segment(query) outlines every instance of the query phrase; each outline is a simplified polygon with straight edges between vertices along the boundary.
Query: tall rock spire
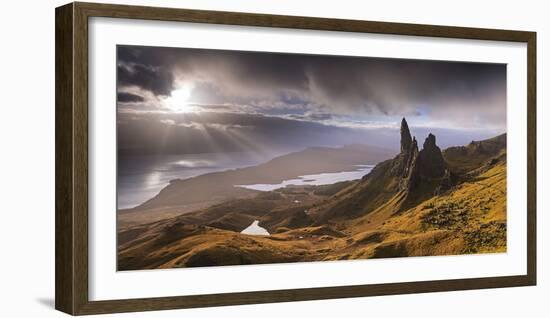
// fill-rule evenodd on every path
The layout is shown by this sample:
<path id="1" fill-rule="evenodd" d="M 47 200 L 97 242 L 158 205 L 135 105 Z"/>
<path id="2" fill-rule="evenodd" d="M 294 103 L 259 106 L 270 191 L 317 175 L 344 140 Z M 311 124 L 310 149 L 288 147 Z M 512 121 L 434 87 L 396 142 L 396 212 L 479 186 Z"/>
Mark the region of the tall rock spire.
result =
<path id="1" fill-rule="evenodd" d="M 409 166 L 414 156 L 415 158 L 418 152 L 418 147 L 416 141 L 412 138 L 407 122 L 404 117 L 401 122 L 400 135 L 401 136 L 400 145 L 401 146 L 400 153 L 396 159 L 396 163 L 392 169 L 392 174 L 397 176 L 401 176 L 404 178 L 406 178 L 409 172 Z"/>
<path id="2" fill-rule="evenodd" d="M 411 134 L 406 120 L 404 117 L 401 122 L 401 127 L 400 131 L 401 135 L 401 153 L 404 153 L 410 151 L 412 140 Z"/>

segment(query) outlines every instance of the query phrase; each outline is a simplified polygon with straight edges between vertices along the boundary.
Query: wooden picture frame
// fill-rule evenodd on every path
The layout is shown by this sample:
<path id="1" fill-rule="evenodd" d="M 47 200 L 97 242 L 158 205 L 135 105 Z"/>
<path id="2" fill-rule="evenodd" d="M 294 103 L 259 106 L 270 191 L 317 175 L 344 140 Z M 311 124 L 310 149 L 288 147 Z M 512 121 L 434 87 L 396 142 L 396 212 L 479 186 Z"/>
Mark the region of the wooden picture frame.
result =
<path id="1" fill-rule="evenodd" d="M 156 310 L 293 301 L 447 291 L 536 285 L 536 33 L 532 32 L 363 21 L 227 12 L 206 11 L 74 2 L 56 9 L 56 215 L 55 225 L 56 240 L 55 309 L 74 315 Z M 134 299 L 120 299 L 100 301 L 90 301 L 88 295 L 89 278 L 88 269 L 88 57 L 88 19 L 92 17 L 174 21 L 262 27 L 374 33 L 383 34 L 519 42 L 527 44 L 527 103 L 528 107 L 527 160 L 527 274 L 518 276 L 491 277 L 398 283 L 279 290 Z"/>

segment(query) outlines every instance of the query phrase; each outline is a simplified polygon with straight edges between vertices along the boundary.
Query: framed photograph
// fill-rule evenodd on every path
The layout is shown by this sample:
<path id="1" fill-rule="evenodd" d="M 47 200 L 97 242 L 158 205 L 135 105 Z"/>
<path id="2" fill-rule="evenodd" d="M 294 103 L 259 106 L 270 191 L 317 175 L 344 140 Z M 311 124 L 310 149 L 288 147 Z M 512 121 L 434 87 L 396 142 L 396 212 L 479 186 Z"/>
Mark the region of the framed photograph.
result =
<path id="1" fill-rule="evenodd" d="M 200 307 L 536 285 L 536 32 L 301 17 L 83 3 L 71 3 L 56 9 L 56 309 L 74 315 Z"/>

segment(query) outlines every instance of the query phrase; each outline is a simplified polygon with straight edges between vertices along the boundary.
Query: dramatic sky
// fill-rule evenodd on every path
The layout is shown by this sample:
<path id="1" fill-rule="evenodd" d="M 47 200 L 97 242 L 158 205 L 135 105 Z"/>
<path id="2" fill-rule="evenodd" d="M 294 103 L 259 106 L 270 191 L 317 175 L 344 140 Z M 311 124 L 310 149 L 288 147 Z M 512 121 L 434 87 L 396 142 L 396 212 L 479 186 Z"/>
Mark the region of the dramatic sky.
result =
<path id="1" fill-rule="evenodd" d="M 372 58 L 211 50 L 200 49 L 118 46 L 117 85 L 119 151 L 131 153 L 201 153 L 207 152 L 287 150 L 317 145 L 332 146 L 355 143 L 371 144 L 396 149 L 398 145 L 399 123 L 402 117 L 407 118 L 413 134 L 422 141 L 429 131 L 437 135 L 439 146 L 458 145 L 506 132 L 506 66 L 501 64 L 466 63 Z"/>

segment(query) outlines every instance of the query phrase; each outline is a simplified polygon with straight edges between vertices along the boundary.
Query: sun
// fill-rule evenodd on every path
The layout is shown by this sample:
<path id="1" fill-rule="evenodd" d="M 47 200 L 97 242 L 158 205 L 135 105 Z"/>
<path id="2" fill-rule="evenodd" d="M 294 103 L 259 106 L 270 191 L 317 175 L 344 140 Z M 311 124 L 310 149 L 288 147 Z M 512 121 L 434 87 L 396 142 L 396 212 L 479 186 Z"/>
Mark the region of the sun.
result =
<path id="1" fill-rule="evenodd" d="M 188 112 L 192 111 L 192 106 L 191 108 L 188 102 L 192 92 L 193 86 L 189 84 L 187 84 L 179 87 L 171 92 L 171 95 L 163 101 L 166 107 L 173 111 L 184 112 Z"/>

